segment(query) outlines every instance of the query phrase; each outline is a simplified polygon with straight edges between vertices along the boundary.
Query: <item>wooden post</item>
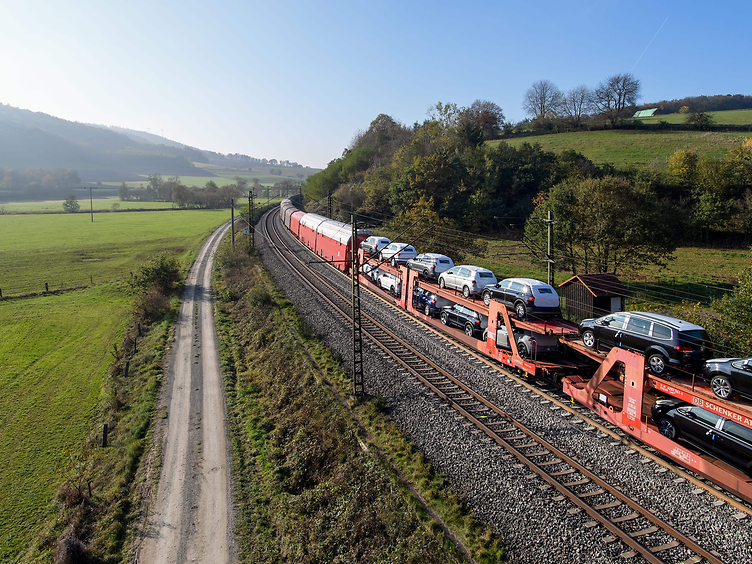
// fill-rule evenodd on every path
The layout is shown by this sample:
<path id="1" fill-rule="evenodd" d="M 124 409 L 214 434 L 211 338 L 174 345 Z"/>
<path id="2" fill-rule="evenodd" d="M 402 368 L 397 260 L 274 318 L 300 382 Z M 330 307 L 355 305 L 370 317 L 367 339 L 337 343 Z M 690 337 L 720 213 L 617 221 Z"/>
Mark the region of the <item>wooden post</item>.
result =
<path id="1" fill-rule="evenodd" d="M 48 283 L 45 283 L 45 292 L 48 292 Z"/>
<path id="2" fill-rule="evenodd" d="M 141 337 L 142 335 L 142 330 L 140 322 L 138 322 L 137 325 L 138 332 L 138 336 Z"/>
<path id="3" fill-rule="evenodd" d="M 134 343 L 133 354 L 136 354 L 137 350 L 137 337 L 134 337 Z"/>
<path id="4" fill-rule="evenodd" d="M 102 448 L 106 448 L 107 447 L 108 437 L 108 425 L 109 424 L 105 423 L 103 429 L 102 444 Z"/>
<path id="5" fill-rule="evenodd" d="M 130 360 L 126 361 L 126 362 L 124 374 L 124 378 L 127 378 L 129 373 L 129 368 Z"/>

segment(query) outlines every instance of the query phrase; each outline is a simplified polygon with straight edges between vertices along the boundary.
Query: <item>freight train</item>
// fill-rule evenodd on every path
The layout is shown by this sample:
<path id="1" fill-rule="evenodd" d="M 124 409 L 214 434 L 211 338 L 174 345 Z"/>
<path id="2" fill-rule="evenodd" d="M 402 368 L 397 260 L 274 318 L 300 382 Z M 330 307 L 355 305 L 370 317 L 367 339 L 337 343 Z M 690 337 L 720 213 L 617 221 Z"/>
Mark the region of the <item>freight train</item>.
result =
<path id="1" fill-rule="evenodd" d="M 358 264 L 366 266 L 359 275 L 362 284 L 402 309 L 480 353 L 527 377 L 537 377 L 556 381 L 569 396 L 602 418 L 687 468 L 702 474 L 748 501 L 752 502 L 752 460 L 728 463 L 730 457 L 715 458 L 709 450 L 665 435 L 651 417 L 665 413 L 665 403 L 659 400 L 667 397 L 680 400 L 687 406 L 697 407 L 741 427 L 742 435 L 752 435 L 752 402 L 743 400 L 733 402 L 715 397 L 704 380 L 691 374 L 656 375 L 647 369 L 644 355 L 615 346 L 605 355 L 580 340 L 579 326 L 559 318 L 517 319 L 498 301 L 490 300 L 487 305 L 473 294 L 466 298 L 461 292 L 440 287 L 437 283 L 422 279 L 418 272 L 401 265 L 393 266 L 367 256 L 358 247 L 371 233 L 359 230 L 357 234 Z M 352 226 L 300 210 L 292 199 L 281 202 L 280 210 L 283 223 L 292 234 L 315 254 L 345 273 L 352 273 Z M 433 317 L 423 303 L 427 295 L 443 303 L 477 316 L 484 322 L 483 338 L 478 339 L 479 332 L 465 332 Z M 397 294 L 386 293 L 375 283 L 377 271 L 389 273 L 401 281 Z M 558 354 L 540 354 L 528 344 L 536 339 L 542 342 L 557 338 L 560 344 Z M 507 336 L 525 334 L 528 347 L 518 346 L 522 339 Z"/>

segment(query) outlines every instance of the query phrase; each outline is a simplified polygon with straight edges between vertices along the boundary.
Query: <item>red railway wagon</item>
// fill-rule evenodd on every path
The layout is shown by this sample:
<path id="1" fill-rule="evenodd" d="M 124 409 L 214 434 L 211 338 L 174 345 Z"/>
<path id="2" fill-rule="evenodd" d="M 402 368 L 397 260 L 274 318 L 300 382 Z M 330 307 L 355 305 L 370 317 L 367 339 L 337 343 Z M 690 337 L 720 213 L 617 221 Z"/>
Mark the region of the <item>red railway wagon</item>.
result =
<path id="1" fill-rule="evenodd" d="M 317 229 L 317 233 L 316 250 L 317 254 L 326 260 L 333 262 L 334 266 L 345 272 L 350 272 L 352 259 L 351 251 L 352 225 L 329 219 L 320 223 Z M 359 248 L 360 243 L 372 233 L 368 231 L 358 229 L 356 247 Z"/>
<path id="2" fill-rule="evenodd" d="M 300 227 L 298 237 L 306 246 L 317 254 L 319 253 L 316 246 L 318 234 L 317 229 L 321 223 L 327 220 L 327 218 L 318 214 L 306 213 L 300 219 Z"/>

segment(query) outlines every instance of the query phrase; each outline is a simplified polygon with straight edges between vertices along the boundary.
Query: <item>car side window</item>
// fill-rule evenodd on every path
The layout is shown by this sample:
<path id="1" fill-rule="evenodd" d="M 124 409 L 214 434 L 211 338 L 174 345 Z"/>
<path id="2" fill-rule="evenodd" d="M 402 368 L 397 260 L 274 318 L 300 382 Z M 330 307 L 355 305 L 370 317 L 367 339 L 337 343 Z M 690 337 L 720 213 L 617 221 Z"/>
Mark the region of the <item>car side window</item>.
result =
<path id="1" fill-rule="evenodd" d="M 635 333 L 643 335 L 648 335 L 650 330 L 651 322 L 637 317 L 632 316 L 629 320 L 626 329 Z"/>
<path id="2" fill-rule="evenodd" d="M 522 293 L 523 291 L 523 286 L 521 283 L 517 282 L 512 282 L 511 287 L 510 289 L 515 292 Z"/>
<path id="3" fill-rule="evenodd" d="M 748 443 L 752 446 L 752 430 L 737 423 L 733 421 L 725 420 L 723 427 L 723 431 L 734 437 L 744 441 Z"/>
<path id="4" fill-rule="evenodd" d="M 609 326 L 615 329 L 624 329 L 626 320 L 626 316 L 617 314 L 613 316 L 612 320 L 609 324 Z"/>
<path id="5" fill-rule="evenodd" d="M 671 330 L 669 327 L 662 325 L 658 323 L 654 323 L 653 326 L 652 334 L 655 338 L 663 340 L 669 340 L 671 337 Z"/>
<path id="6" fill-rule="evenodd" d="M 453 267 L 447 271 L 447 274 L 451 274 L 454 275 L 458 273 L 459 267 Z"/>
<path id="7" fill-rule="evenodd" d="M 700 408 L 692 408 L 690 411 L 696 418 L 711 427 L 715 427 L 715 426 L 721 417 L 713 413 Z"/>
<path id="8" fill-rule="evenodd" d="M 470 275 L 470 271 L 469 270 L 465 268 L 461 268 L 458 272 L 458 275 L 462 277 L 467 277 Z"/>

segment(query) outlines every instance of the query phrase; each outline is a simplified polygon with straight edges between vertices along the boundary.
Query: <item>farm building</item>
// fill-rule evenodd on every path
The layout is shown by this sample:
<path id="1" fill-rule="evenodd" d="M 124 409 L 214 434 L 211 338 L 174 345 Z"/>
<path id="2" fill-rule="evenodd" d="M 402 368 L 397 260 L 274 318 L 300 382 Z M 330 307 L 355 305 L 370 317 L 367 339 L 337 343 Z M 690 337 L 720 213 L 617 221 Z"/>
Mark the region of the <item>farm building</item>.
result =
<path id="1" fill-rule="evenodd" d="M 588 318 L 599 317 L 613 312 L 624 311 L 626 298 L 629 292 L 626 286 L 613 274 L 604 273 L 602 274 L 580 274 L 572 277 L 559 285 L 562 290 L 562 296 L 565 300 L 565 307 L 566 317 L 571 320 L 580 320 Z"/>

